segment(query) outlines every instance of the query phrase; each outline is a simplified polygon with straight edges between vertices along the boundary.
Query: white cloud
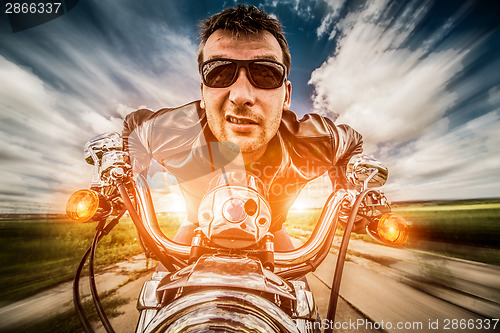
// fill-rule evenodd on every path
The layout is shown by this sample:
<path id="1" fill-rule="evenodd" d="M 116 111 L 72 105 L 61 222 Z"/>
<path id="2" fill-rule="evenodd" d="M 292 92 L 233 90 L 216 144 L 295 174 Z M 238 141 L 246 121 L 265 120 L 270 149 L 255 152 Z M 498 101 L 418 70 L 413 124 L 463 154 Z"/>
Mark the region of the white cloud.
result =
<path id="1" fill-rule="evenodd" d="M 124 116 L 143 105 L 153 109 L 182 105 L 199 97 L 199 79 L 196 67 L 196 57 L 197 45 L 188 37 L 170 29 L 164 22 L 143 20 L 125 6 L 107 4 L 103 7 L 96 3 L 99 14 L 111 18 L 120 17 L 120 22 L 134 22 L 145 31 L 131 30 L 128 36 L 126 27 L 122 31 L 124 35 L 107 38 L 101 31 L 87 31 L 78 24 L 78 20 L 60 19 L 50 25 L 40 26 L 44 43 L 11 35 L 2 40 L 3 47 L 17 55 L 31 67 L 20 66 L 10 59 L 0 56 L 0 118 L 1 159 L 0 172 L 2 180 L 0 184 L 0 194 L 2 201 L 0 212 L 37 211 L 63 212 L 65 201 L 72 191 L 90 185 L 91 167 L 84 162 L 82 155 L 84 143 L 95 135 L 110 131 L 121 131 Z M 156 42 L 149 49 L 136 44 L 142 42 L 145 36 Z M 118 22 L 108 20 L 110 30 Z M 117 48 L 118 41 L 122 42 L 121 49 Z"/>
<path id="2" fill-rule="evenodd" d="M 418 46 L 409 47 L 408 41 L 421 19 L 428 13 L 428 3 L 411 2 L 400 15 L 389 23 L 382 18 L 390 3 L 382 0 L 367 3 L 360 11 L 351 13 L 339 22 L 336 27 L 338 46 L 334 54 L 312 73 L 310 82 L 314 87 L 313 103 L 316 112 L 335 118 L 337 123 L 347 123 L 364 135 L 366 153 L 373 154 L 389 166 L 390 176 L 386 189 L 392 200 L 458 198 L 498 196 L 500 185 L 500 137 L 497 132 L 500 124 L 498 109 L 500 102 L 498 87 L 490 89 L 487 95 L 488 102 L 497 109 L 457 126 L 457 120 L 451 121 L 448 113 L 462 97 L 448 87 L 466 67 L 465 59 L 482 41 L 471 42 L 471 36 L 447 38 L 437 50 L 437 45 L 464 13 L 464 7 Z M 326 35 L 328 24 L 321 25 L 321 33 Z M 481 102 L 468 108 L 479 107 Z"/>
<path id="3" fill-rule="evenodd" d="M 328 5 L 329 9 L 327 13 L 323 18 L 320 25 L 317 29 L 316 33 L 318 38 L 322 37 L 325 33 L 326 35 L 330 29 L 329 35 L 329 39 L 333 39 L 337 33 L 335 29 L 332 30 L 332 26 L 337 19 L 339 18 L 340 12 L 343 7 L 345 3 L 345 0 L 327 0 L 326 2 Z"/>
<path id="4" fill-rule="evenodd" d="M 0 124 L 0 139 L 2 143 L 0 147 L 0 154 L 2 161 L 0 168 L 1 179 L 0 192 L 5 193 L 15 193 L 15 196 L 2 198 L 1 212 L 9 212 L 30 209 L 49 211 L 53 210 L 52 193 L 72 184 L 84 185 L 89 181 L 83 180 L 81 151 L 75 151 L 73 141 L 88 133 L 80 133 L 79 125 L 66 120 L 60 112 L 56 112 L 56 104 L 57 94 L 52 90 L 47 88 L 39 78 L 28 68 L 21 68 L 0 56 L 0 75 L 5 79 L 0 82 L 0 113 L 2 120 Z"/>
<path id="5" fill-rule="evenodd" d="M 266 7 L 275 9 L 278 4 L 282 6 L 284 5 L 288 7 L 293 8 L 293 12 L 301 18 L 305 20 L 309 20 L 314 18 L 313 8 L 318 2 L 322 2 L 324 0 L 313 0 L 315 1 L 307 0 L 282 0 L 278 1 L 274 0 L 266 0 L 261 4 L 263 5 L 259 4 L 259 8 L 268 11 L 272 15 L 273 15 L 279 19 L 279 17 L 269 11 Z"/>
<path id="6" fill-rule="evenodd" d="M 468 52 L 452 49 L 428 54 L 422 49 L 413 50 L 393 47 L 401 44 L 401 28 L 396 24 L 390 29 L 365 19 L 377 11 L 369 5 L 369 15 L 363 11 L 358 20 L 354 21 L 355 14 L 351 14 L 338 46 L 337 53 L 329 59 L 311 75 L 310 83 L 314 85 L 315 93 L 313 100 L 316 112 L 336 117 L 338 123 L 348 123 L 363 134 L 368 144 L 375 144 L 398 141 L 403 142 L 414 138 L 444 115 L 447 109 L 453 105 L 456 98 L 453 93 L 446 91 L 446 85 L 462 68 L 461 61 Z"/>
<path id="7" fill-rule="evenodd" d="M 458 127 L 443 133 L 431 133 L 408 145 L 397 154 L 386 157 L 386 161 L 393 172 L 386 190 L 395 198 L 404 199 L 420 199 L 486 197 L 496 197 L 500 191 L 500 184 L 498 170 L 500 170 L 500 137 L 497 132 L 500 127 L 500 111 L 493 111 L 474 119 Z"/>

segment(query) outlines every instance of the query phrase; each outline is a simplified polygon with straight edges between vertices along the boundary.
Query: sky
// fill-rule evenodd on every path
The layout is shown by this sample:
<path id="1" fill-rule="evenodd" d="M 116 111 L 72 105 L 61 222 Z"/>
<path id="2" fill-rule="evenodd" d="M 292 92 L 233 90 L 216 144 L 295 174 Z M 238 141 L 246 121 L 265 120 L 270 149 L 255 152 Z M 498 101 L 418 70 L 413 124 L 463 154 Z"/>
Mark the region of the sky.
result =
<path id="1" fill-rule="evenodd" d="M 391 201 L 486 198 L 500 197 L 500 4 L 496 1 L 436 1 L 262 0 L 243 2 L 256 5 L 275 16 L 282 22 L 291 50 L 292 109 L 301 117 L 307 113 L 318 113 L 331 118 L 337 123 L 346 123 L 364 135 L 365 153 L 375 157 L 389 167 L 389 177 L 385 192 Z M 196 62 L 198 22 L 208 16 L 237 3 L 233 1 L 122 0 L 118 1 L 80 0 L 74 8 L 52 21 L 14 33 L 5 14 L 0 21 L 0 213 L 43 212 L 63 213 L 66 200 L 73 191 L 89 186 L 92 168 L 83 161 L 83 146 L 87 140 L 104 132 L 121 131 L 124 116 L 140 107 L 156 109 L 181 105 L 200 98 L 200 82 Z"/>

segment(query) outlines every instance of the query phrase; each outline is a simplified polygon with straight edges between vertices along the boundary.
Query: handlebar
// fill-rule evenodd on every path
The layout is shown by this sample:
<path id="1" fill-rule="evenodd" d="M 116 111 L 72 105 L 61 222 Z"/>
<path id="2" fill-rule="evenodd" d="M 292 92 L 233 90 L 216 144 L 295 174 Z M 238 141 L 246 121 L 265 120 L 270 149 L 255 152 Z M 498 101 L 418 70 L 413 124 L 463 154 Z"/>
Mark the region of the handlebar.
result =
<path id="1" fill-rule="evenodd" d="M 330 195 L 324 207 L 313 232 L 307 242 L 300 247 L 291 251 L 275 252 L 274 259 L 276 266 L 285 267 L 295 266 L 305 263 L 315 256 L 322 248 L 325 244 L 330 230 L 336 227 L 339 212 L 343 205 L 350 204 L 354 199 L 353 194 L 345 190 L 340 189 Z M 158 223 L 149 189 L 143 176 L 138 176 L 135 181 L 135 191 L 138 210 L 137 214 L 130 213 L 130 215 L 139 231 L 142 231 L 150 235 L 150 242 L 149 246 L 156 247 L 158 249 L 150 249 L 156 254 L 165 252 L 174 257 L 186 260 L 190 257 L 191 246 L 177 243 L 171 240 L 163 234 Z M 121 195 L 125 202 L 131 200 L 123 196 L 128 196 L 125 191 L 120 190 Z M 133 206 L 127 205 L 129 210 L 135 210 Z"/>

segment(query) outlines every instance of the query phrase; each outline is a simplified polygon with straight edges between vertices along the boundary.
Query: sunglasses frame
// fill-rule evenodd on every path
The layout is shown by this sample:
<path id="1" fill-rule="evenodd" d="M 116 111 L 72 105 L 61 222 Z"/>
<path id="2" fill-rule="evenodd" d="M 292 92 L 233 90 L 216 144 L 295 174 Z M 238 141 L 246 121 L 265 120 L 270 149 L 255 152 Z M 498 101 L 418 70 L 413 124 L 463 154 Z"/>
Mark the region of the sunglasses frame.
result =
<path id="1" fill-rule="evenodd" d="M 204 85 L 211 88 L 225 88 L 229 87 L 235 83 L 239 75 L 240 68 L 245 68 L 247 72 L 247 77 L 250 83 L 254 86 L 261 89 L 275 89 L 281 87 L 287 78 L 287 69 L 285 65 L 279 62 L 273 60 L 263 59 L 241 60 L 232 59 L 228 58 L 214 58 L 216 59 L 211 59 L 204 62 L 200 64 L 199 71 Z M 249 65 L 257 62 L 266 62 L 275 64 L 279 66 L 283 69 L 283 73 L 280 80 L 280 84 L 275 87 L 261 87 L 254 82 L 249 66 Z M 218 87 L 207 84 L 203 71 L 204 66 L 212 62 L 216 62 L 217 61 L 229 61 L 227 62 L 235 63 L 237 67 L 233 76 L 229 84 L 225 86 Z"/>

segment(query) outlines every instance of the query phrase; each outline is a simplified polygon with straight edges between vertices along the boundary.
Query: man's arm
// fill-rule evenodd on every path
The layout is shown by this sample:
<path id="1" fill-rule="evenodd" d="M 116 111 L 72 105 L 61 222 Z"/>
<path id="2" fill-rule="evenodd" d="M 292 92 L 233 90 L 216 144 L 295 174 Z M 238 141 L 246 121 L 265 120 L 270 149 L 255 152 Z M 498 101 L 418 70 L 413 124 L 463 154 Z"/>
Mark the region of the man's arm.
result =
<path id="1" fill-rule="evenodd" d="M 127 115 L 124 121 L 124 127 L 122 132 L 123 150 L 129 153 L 130 159 L 134 174 L 138 174 L 144 171 L 149 167 L 151 160 L 151 155 L 148 149 L 148 141 L 147 134 L 148 130 L 144 124 L 154 113 L 153 111 L 145 109 L 140 109 Z"/>
<path id="2" fill-rule="evenodd" d="M 154 112 L 150 110 L 146 109 L 139 109 L 127 115 L 124 121 L 124 125 L 122 133 L 123 143 L 123 147 L 125 151 L 129 151 L 129 137 L 132 132 L 139 126 L 143 124 L 146 120 L 150 119 Z"/>
<path id="3" fill-rule="evenodd" d="M 329 175 L 334 189 L 344 188 L 348 188 L 350 187 L 346 179 L 346 167 L 349 161 L 352 156 L 363 152 L 363 139 L 360 133 L 359 133 L 347 125 L 343 124 L 337 126 L 329 119 L 327 119 L 332 132 L 332 153 L 333 151 L 332 161 L 336 161 L 329 170 Z"/>

